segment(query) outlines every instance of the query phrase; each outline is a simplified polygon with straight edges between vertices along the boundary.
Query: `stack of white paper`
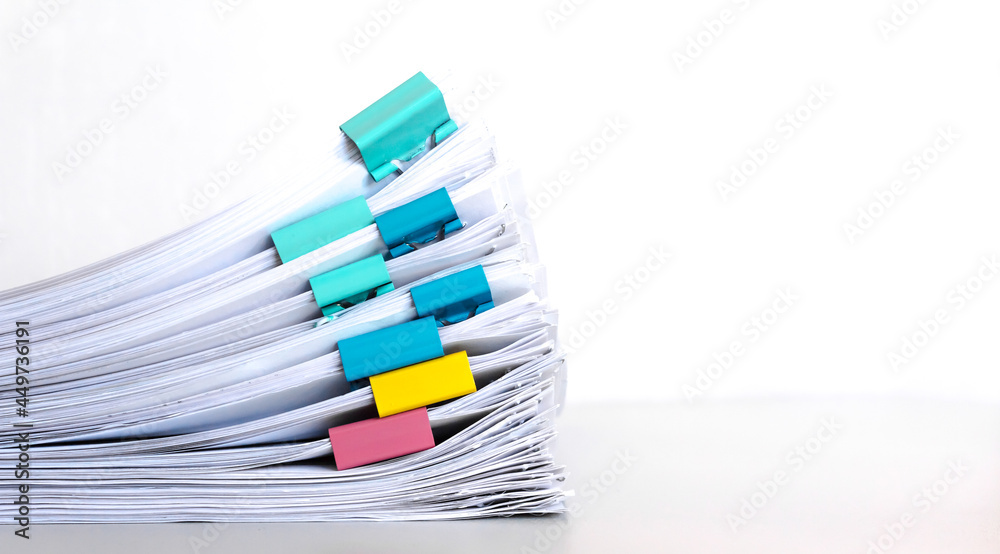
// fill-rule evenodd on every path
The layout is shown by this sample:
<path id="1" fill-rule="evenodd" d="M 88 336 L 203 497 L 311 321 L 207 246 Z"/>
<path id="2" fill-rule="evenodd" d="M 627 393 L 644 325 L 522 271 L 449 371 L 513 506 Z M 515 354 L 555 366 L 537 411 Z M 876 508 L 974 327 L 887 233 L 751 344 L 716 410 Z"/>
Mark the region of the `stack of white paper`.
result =
<path id="1" fill-rule="evenodd" d="M 465 126 L 409 164 L 401 174 L 375 183 L 352 141 L 343 136 L 312 166 L 267 191 L 170 236 L 65 275 L 0 293 L 0 321 L 21 322 L 1 333 L 0 361 L 18 373 L 0 382 L 0 464 L 23 472 L 4 471 L 0 479 L 12 498 L 0 500 L 0 517 L 20 524 L 58 522 L 290 521 L 451 519 L 563 511 L 562 470 L 548 452 L 566 370 L 556 342 L 556 312 L 548 306 L 544 268 L 539 265 L 517 175 L 498 167 L 494 141 L 484 125 Z M 459 321 L 439 320 L 438 332 L 445 356 L 465 351 L 475 390 L 427 407 L 434 447 L 347 469 L 331 442 L 330 430 L 364 420 L 383 421 L 379 401 L 367 379 L 348 382 L 340 351 L 341 341 L 419 319 L 415 289 L 482 267 L 493 305 Z M 379 225 L 369 225 L 283 264 L 270 233 L 361 195 L 376 218 L 443 188 L 447 191 L 462 226 L 404 255 L 390 256 Z M 394 289 L 324 317 L 309 279 L 380 254 Z"/>

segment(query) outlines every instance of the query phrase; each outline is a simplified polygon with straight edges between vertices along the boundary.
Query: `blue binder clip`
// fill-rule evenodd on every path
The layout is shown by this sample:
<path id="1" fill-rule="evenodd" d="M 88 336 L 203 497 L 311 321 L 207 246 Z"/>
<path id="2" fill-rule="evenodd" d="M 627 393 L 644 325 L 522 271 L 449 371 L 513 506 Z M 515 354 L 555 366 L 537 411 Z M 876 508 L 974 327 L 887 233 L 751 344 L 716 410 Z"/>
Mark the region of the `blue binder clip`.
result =
<path id="1" fill-rule="evenodd" d="M 434 316 L 438 326 L 448 325 L 465 320 L 474 315 L 481 313 L 494 307 L 491 290 L 483 267 L 479 265 L 413 288 L 410 292 L 419 317 Z"/>
<path id="2" fill-rule="evenodd" d="M 443 356 L 443 346 L 433 317 L 427 317 L 338 341 L 338 346 L 345 375 L 348 381 L 353 381 Z"/>
<path id="3" fill-rule="evenodd" d="M 389 249 L 390 256 L 394 258 L 413 251 L 420 245 L 439 239 L 463 226 L 449 195 L 445 188 L 441 188 L 404 205 L 390 210 L 374 218 L 382 237 Z"/>
<path id="4" fill-rule="evenodd" d="M 450 118 L 442 93 L 425 75 L 418 73 L 388 93 L 342 125 L 341 129 L 357 146 L 372 178 L 379 181 L 397 170 L 394 160 L 408 161 L 423 151 L 428 137 L 433 137 L 435 145 L 458 129 L 456 123 Z"/>

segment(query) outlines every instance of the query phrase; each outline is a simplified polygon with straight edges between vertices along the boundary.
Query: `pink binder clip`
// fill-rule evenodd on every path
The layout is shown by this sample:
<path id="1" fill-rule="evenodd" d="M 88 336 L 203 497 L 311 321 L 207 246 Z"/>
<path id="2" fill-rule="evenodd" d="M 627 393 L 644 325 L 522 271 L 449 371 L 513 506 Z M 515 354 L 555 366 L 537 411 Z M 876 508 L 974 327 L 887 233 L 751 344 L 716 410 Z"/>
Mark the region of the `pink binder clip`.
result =
<path id="1" fill-rule="evenodd" d="M 426 407 L 422 407 L 382 418 L 370 419 L 335 427 L 329 430 L 330 439 L 337 469 L 343 470 L 373 463 L 433 448 L 435 444 Z"/>

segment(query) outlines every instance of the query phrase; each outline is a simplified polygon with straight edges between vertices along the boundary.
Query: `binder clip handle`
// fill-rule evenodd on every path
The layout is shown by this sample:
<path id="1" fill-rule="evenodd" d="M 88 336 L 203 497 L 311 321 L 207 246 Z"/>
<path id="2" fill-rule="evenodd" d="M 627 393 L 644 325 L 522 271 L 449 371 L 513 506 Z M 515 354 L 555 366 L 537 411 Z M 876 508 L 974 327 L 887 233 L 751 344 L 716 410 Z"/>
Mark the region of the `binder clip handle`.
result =
<path id="1" fill-rule="evenodd" d="M 463 224 L 458 216 L 449 194 L 445 188 L 440 188 L 406 204 L 392 209 L 374 218 L 392 259 L 413 251 L 422 245 L 444 238 L 447 234 L 462 228 Z"/>
<path id="2" fill-rule="evenodd" d="M 372 178 L 379 181 L 398 170 L 395 161 L 408 161 L 423 151 L 429 138 L 436 144 L 443 140 L 457 129 L 457 125 L 449 116 L 442 92 L 422 72 L 418 73 L 394 89 L 343 124 L 340 128 L 357 146 Z"/>
<path id="3" fill-rule="evenodd" d="M 395 290 L 382 255 L 376 254 L 369 257 L 314 277 L 309 280 L 316 302 L 326 317 L 377 296 Z"/>
<path id="4" fill-rule="evenodd" d="M 412 288 L 410 292 L 419 318 L 433 316 L 438 326 L 444 326 L 462 321 L 494 307 L 491 289 L 482 265 L 476 266 Z"/>

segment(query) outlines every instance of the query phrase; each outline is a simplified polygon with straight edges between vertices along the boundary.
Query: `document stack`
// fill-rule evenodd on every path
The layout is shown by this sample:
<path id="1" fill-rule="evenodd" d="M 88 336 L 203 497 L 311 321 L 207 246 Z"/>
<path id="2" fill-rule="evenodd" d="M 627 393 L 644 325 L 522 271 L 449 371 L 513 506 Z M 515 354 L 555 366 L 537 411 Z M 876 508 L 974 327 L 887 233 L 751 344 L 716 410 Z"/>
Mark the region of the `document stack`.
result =
<path id="1" fill-rule="evenodd" d="M 346 122 L 328 153 L 284 182 L 171 235 L 73 272 L 0 293 L 0 357 L 7 376 L 0 381 L 1 518 L 24 531 L 43 524 L 220 521 L 442 520 L 562 512 L 564 469 L 553 460 L 554 423 L 567 372 L 557 342 L 557 312 L 548 305 L 545 270 L 538 261 L 518 174 L 498 162 L 494 138 L 481 123 L 455 124 L 441 90 L 420 72 Z"/>

